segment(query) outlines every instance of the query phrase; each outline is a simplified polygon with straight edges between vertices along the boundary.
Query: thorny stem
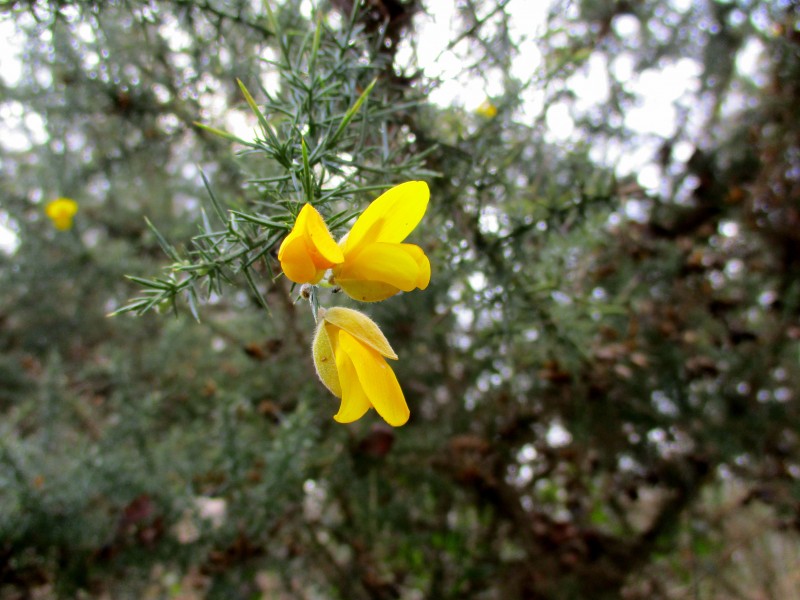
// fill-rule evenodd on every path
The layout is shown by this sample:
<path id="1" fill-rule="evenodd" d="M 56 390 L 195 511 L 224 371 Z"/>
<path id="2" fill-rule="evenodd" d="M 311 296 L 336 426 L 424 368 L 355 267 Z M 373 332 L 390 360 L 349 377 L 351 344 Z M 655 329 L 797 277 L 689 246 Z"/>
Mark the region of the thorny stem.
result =
<path id="1" fill-rule="evenodd" d="M 305 284 L 301 289 L 301 294 L 308 299 L 312 312 L 315 324 L 318 322 L 318 316 L 320 309 L 316 286 Z"/>

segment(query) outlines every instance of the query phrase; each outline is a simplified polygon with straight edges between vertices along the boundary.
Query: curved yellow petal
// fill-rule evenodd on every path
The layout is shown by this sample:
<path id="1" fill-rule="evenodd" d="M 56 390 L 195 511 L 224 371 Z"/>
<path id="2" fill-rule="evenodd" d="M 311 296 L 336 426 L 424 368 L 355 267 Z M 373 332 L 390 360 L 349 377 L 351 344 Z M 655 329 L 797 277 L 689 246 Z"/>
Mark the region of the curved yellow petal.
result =
<path id="1" fill-rule="evenodd" d="M 340 242 L 346 255 L 359 249 L 362 245 L 374 242 L 388 242 L 397 243 L 402 242 L 417 225 L 425 214 L 430 194 L 427 184 L 423 181 L 411 181 L 396 186 L 387 191 L 370 204 L 357 220 L 348 235 Z"/>
<path id="2" fill-rule="evenodd" d="M 340 408 L 334 418 L 339 423 L 349 423 L 359 419 L 369 410 L 371 404 L 359 379 L 358 370 L 354 363 L 353 353 L 348 351 L 353 347 L 365 349 L 353 337 L 343 331 L 339 330 L 338 335 L 338 350 L 336 354 L 336 366 L 342 386 L 342 391 Z M 347 343 L 347 350 L 343 345 Z M 356 361 L 359 358 L 356 352 Z"/>
<path id="3" fill-rule="evenodd" d="M 416 278 L 412 289 L 417 288 L 424 290 L 431 281 L 431 263 L 426 255 L 424 250 L 415 244 L 398 244 L 401 250 L 411 258 L 416 264 Z M 410 291 L 402 288 L 405 291 Z"/>
<path id="4" fill-rule="evenodd" d="M 389 284 L 378 282 L 370 282 L 351 280 L 351 281 L 336 282 L 348 296 L 360 302 L 378 302 L 386 299 L 398 293 L 399 289 Z"/>
<path id="5" fill-rule="evenodd" d="M 331 235 L 323 219 L 319 213 L 311 204 L 306 203 L 298 217 L 298 221 L 305 212 L 305 229 L 312 247 L 321 260 L 320 263 L 325 262 L 330 263 L 324 268 L 329 268 L 335 264 L 343 263 L 344 257 L 342 251 Z"/>
<path id="6" fill-rule="evenodd" d="M 393 371 L 386 362 L 377 352 L 366 346 L 344 331 L 339 331 L 339 353 L 337 353 L 337 368 L 340 362 L 340 356 L 349 358 L 341 360 L 342 364 L 350 363 L 354 367 L 358 382 L 358 389 L 383 419 L 390 425 L 396 427 L 401 426 L 407 422 L 410 415 L 402 390 Z M 355 414 L 363 405 L 356 405 L 356 401 L 361 401 L 361 396 L 353 392 L 353 400 L 348 408 Z M 339 373 L 343 383 L 343 393 L 348 384 L 344 382 L 344 373 L 340 367 Z M 342 413 L 345 403 L 343 396 Z"/>
<path id="7" fill-rule="evenodd" d="M 342 262 L 344 258 L 342 251 L 331 236 L 320 214 L 310 204 L 306 203 L 299 213 L 292 231 L 282 242 L 278 252 L 278 257 L 285 275 L 291 280 L 297 283 L 318 283 L 326 269 Z"/>
<path id="8" fill-rule="evenodd" d="M 329 332 L 322 320 L 318 325 L 315 334 L 312 346 L 312 353 L 316 371 L 319 378 L 332 394 L 339 398 L 342 396 L 342 390 L 338 374 L 335 357 L 334 350 L 331 343 Z"/>
<path id="9" fill-rule="evenodd" d="M 423 290 L 427 288 L 430 282 L 431 270 L 430 261 L 422 249 L 418 246 L 410 244 L 402 244 L 405 251 L 417 262 L 417 279 L 415 285 L 415 287 Z"/>
<path id="10" fill-rule="evenodd" d="M 385 357 L 397 360 L 397 356 L 375 322 L 359 311 L 343 307 L 333 307 L 325 311 L 323 318 L 325 322 L 345 331 L 362 343 L 368 346 Z"/>
<path id="11" fill-rule="evenodd" d="M 376 281 L 388 283 L 404 291 L 410 291 L 415 288 L 418 277 L 418 265 L 414 256 L 405 249 L 403 244 L 373 243 L 366 246 L 355 258 L 344 263 L 339 271 L 335 276 L 337 280 L 349 280 Z"/>
<path id="12" fill-rule="evenodd" d="M 410 244 L 373 243 L 367 245 L 354 257 L 348 257 L 344 263 L 333 269 L 335 281 L 350 296 L 357 300 L 370 302 L 382 300 L 402 290 L 407 292 L 416 288 L 425 289 L 430 281 L 430 262 L 420 247 Z"/>
<path id="13" fill-rule="evenodd" d="M 278 256 L 283 271 L 287 278 L 296 283 L 317 283 L 322 277 L 324 270 L 319 270 L 314 263 L 312 256 L 308 251 L 306 241 L 301 234 L 293 231 L 283 241 L 279 249 Z"/>

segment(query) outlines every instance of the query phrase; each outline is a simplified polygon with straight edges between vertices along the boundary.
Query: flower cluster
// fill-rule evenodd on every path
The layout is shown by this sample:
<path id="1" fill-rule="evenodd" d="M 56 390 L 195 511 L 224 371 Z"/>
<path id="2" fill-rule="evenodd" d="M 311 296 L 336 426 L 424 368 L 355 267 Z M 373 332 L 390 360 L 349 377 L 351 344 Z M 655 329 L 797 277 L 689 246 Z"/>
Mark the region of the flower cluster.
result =
<path id="1" fill-rule="evenodd" d="M 329 282 L 338 286 L 351 298 L 364 302 L 382 301 L 402 291 L 423 290 L 428 286 L 431 274 L 430 262 L 421 247 L 403 242 L 424 216 L 429 198 L 429 189 L 424 181 L 412 181 L 393 187 L 372 202 L 338 243 L 334 241 L 322 217 L 311 204 L 305 204 L 298 215 L 292 230 L 279 247 L 278 257 L 284 274 L 293 282 L 304 284 L 318 284 L 330 269 Z M 401 426 L 407 422 L 410 413 L 398 381 L 385 359 L 397 360 L 397 356 L 376 324 L 364 314 L 351 309 L 336 307 L 320 310 L 313 345 L 313 356 L 318 376 L 323 383 L 342 403 L 334 419 L 343 423 L 355 421 L 373 407 L 390 426 Z"/>

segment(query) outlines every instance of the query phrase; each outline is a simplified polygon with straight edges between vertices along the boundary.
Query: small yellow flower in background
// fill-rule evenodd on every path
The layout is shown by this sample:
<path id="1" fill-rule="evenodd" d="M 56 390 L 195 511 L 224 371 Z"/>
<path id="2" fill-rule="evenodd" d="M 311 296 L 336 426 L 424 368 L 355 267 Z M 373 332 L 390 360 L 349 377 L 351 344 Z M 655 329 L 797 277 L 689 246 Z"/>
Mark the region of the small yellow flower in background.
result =
<path id="1" fill-rule="evenodd" d="M 284 273 L 292 282 L 315 284 L 319 282 L 325 271 L 344 260 L 342 251 L 333 239 L 323 219 L 317 210 L 310 204 L 306 203 L 299 213 L 292 231 L 282 242 L 278 252 L 278 258 Z"/>
<path id="2" fill-rule="evenodd" d="M 51 219 L 56 229 L 63 231 L 71 229 L 74 215 L 77 213 L 78 205 L 74 200 L 62 197 L 48 203 L 45 208 L 46 216 Z"/>
<path id="3" fill-rule="evenodd" d="M 406 423 L 410 415 L 402 390 L 393 371 L 384 358 L 396 360 L 397 356 L 376 324 L 365 315 L 357 311 L 341 307 L 335 307 L 327 310 L 320 309 L 319 321 L 313 343 L 313 357 L 318 376 L 323 383 L 336 397 L 341 398 L 341 405 L 334 419 L 341 423 L 350 423 L 362 417 L 371 407 L 390 425 L 396 427 Z"/>
<path id="4" fill-rule="evenodd" d="M 412 181 L 395 186 L 373 201 L 356 221 L 351 230 L 339 243 L 343 253 L 343 261 L 333 267 L 334 282 L 347 294 L 358 301 L 371 302 L 383 300 L 401 291 L 410 291 L 416 288 L 425 289 L 429 284 L 431 272 L 430 261 L 419 246 L 401 243 L 417 225 L 425 214 L 429 198 L 429 188 L 424 181 Z"/>
<path id="5" fill-rule="evenodd" d="M 497 115 L 498 111 L 495 105 L 487 98 L 476 110 L 475 112 L 479 115 L 485 118 L 490 119 L 494 118 Z"/>

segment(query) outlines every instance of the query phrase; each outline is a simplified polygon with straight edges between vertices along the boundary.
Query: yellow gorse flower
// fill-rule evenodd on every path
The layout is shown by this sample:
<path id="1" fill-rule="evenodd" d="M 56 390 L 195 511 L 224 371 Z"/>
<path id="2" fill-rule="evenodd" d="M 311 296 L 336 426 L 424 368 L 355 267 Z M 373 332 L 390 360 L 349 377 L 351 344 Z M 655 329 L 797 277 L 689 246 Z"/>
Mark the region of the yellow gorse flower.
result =
<path id="1" fill-rule="evenodd" d="M 429 284 L 431 272 L 430 262 L 421 248 L 416 245 L 402 243 L 424 216 L 429 201 L 429 188 L 424 181 L 412 181 L 398 185 L 384 193 L 371 203 L 356 221 L 351 230 L 339 243 L 345 260 L 333 267 L 334 282 L 341 287 L 343 291 L 356 300 L 370 302 L 383 300 L 401 291 L 410 291 L 416 288 L 425 289 Z"/>
<path id="2" fill-rule="evenodd" d="M 299 213 L 292 231 L 282 242 L 278 252 L 278 258 L 285 275 L 293 282 L 315 284 L 319 282 L 326 270 L 343 261 L 344 257 L 340 248 L 333 239 L 323 219 L 317 210 L 310 204 L 306 203 Z"/>
<path id="3" fill-rule="evenodd" d="M 394 373 L 385 358 L 396 360 L 397 356 L 376 324 L 364 314 L 348 308 L 335 307 L 327 310 L 320 309 L 319 320 L 313 343 L 313 356 L 317 373 L 321 381 L 336 397 L 341 398 L 341 405 L 334 419 L 341 423 L 350 423 L 362 417 L 371 407 L 390 425 L 396 427 L 406 424 L 410 414 L 401 388 Z"/>
<path id="4" fill-rule="evenodd" d="M 494 118 L 497 115 L 498 111 L 495 105 L 488 99 L 485 99 L 478 107 L 475 112 L 479 115 L 485 118 L 490 119 Z"/>
<path id="5" fill-rule="evenodd" d="M 61 197 L 48 203 L 45 208 L 45 213 L 47 217 L 51 219 L 55 228 L 61 231 L 65 231 L 71 229 L 74 215 L 77 213 L 78 205 L 74 200 Z"/>
<path id="6" fill-rule="evenodd" d="M 306 204 L 300 212 L 293 228 L 279 248 L 278 257 L 285 275 L 296 283 L 318 283 L 327 269 L 333 268 L 333 280 L 347 294 L 358 301 L 371 302 L 383 300 L 401 291 L 410 291 L 416 288 L 425 289 L 429 284 L 431 272 L 430 263 L 422 249 L 417 245 L 402 243 L 424 216 L 429 198 L 428 185 L 422 181 L 411 181 L 396 186 L 374 200 L 355 222 L 351 230 L 337 245 L 331 236 L 321 216 L 310 204 Z"/>

